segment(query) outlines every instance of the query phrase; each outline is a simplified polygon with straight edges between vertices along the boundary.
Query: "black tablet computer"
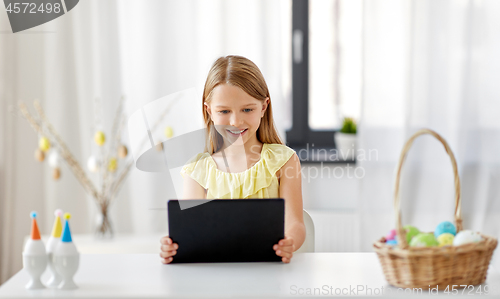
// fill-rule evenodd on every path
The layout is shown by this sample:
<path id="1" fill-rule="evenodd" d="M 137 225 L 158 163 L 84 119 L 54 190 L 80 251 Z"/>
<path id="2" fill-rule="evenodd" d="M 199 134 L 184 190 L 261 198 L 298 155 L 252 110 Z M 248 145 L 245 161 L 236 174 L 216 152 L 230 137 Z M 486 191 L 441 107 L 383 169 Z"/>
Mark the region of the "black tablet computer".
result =
<path id="1" fill-rule="evenodd" d="M 206 263 L 229 262 L 264 262 L 281 261 L 281 257 L 277 256 L 273 248 L 284 236 L 284 199 L 272 199 L 186 200 L 169 200 L 167 204 L 168 214 L 169 236 L 179 247 L 171 263 Z"/>

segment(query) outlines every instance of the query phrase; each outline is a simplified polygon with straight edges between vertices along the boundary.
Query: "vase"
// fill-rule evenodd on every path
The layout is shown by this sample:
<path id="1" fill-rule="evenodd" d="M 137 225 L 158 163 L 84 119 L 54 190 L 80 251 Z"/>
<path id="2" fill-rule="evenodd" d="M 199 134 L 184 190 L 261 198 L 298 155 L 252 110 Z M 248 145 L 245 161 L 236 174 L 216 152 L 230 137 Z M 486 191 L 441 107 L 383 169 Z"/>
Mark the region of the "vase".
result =
<path id="1" fill-rule="evenodd" d="M 339 159 L 344 160 L 355 160 L 356 153 L 357 149 L 357 141 L 356 134 L 351 134 L 336 132 L 334 135 L 334 139 Z"/>
<path id="2" fill-rule="evenodd" d="M 96 219 L 95 232 L 95 237 L 101 239 L 112 239 L 114 234 L 108 210 L 107 207 L 99 210 L 99 214 L 98 212 Z"/>

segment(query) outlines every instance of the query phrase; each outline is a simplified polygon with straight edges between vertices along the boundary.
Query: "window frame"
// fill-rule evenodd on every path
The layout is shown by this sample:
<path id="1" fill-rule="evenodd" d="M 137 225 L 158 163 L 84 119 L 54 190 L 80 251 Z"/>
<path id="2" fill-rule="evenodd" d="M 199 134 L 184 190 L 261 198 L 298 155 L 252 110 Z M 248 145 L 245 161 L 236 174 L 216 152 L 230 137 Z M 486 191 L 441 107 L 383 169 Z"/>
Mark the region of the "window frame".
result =
<path id="1" fill-rule="evenodd" d="M 355 162 L 355 159 L 344 160 L 339 154 L 333 160 L 331 154 L 328 159 L 323 155 L 314 154 L 318 151 L 329 151 L 337 149 L 334 139 L 334 135 L 340 130 L 312 130 L 309 125 L 309 0 L 292 0 L 292 97 L 292 127 L 286 133 L 287 145 L 298 152 L 307 151 L 306 157 L 299 155 L 300 161 L 310 163 L 350 163 Z M 301 40 L 300 48 L 297 48 L 297 38 Z M 338 87 L 338 76 L 335 83 Z"/>

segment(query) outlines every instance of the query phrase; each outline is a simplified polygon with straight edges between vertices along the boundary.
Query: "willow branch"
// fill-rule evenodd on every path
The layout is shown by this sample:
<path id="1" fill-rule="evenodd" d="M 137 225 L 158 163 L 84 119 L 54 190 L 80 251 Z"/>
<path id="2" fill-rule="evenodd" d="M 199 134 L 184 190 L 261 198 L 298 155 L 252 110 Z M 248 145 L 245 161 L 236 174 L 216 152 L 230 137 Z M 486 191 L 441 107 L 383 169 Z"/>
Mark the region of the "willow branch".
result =
<path id="1" fill-rule="evenodd" d="M 134 162 L 133 158 L 132 161 L 128 162 L 126 166 L 123 171 L 122 171 L 118 177 L 118 178 L 111 188 L 111 192 L 109 197 L 111 201 L 113 199 L 119 190 L 124 180 L 127 176 L 134 163 Z M 153 132 L 157 129 L 161 122 L 168 112 L 170 110 L 172 103 L 170 103 L 170 105 L 165 108 L 165 109 L 159 117 L 152 127 L 151 132 Z M 142 147 L 149 139 L 149 137 L 145 137 L 141 143 L 139 148 L 143 148 Z"/>
<path id="2" fill-rule="evenodd" d="M 68 164 L 70 169 L 76 177 L 88 192 L 95 198 L 99 201 L 100 200 L 100 196 L 92 182 L 90 181 L 80 165 L 74 157 L 62 139 L 55 130 L 51 124 L 47 119 L 43 110 L 40 105 L 38 101 L 34 101 L 34 105 L 39 115 L 41 120 L 45 125 L 48 131 L 56 141 L 60 148 L 61 155 Z"/>
<path id="3" fill-rule="evenodd" d="M 121 136 L 118 134 L 120 129 L 121 122 L 123 118 L 123 109 L 124 97 L 122 96 L 120 100 L 119 107 L 118 105 L 117 109 L 113 123 L 111 134 L 112 137 L 115 137 L 111 140 L 111 144 L 110 148 L 111 152 L 116 151 L 117 147 L 116 146 L 119 141 Z"/>
<path id="4" fill-rule="evenodd" d="M 26 119 L 29 123 L 33 130 L 41 135 L 46 135 L 38 120 L 36 120 L 34 116 L 30 114 L 25 104 L 23 103 L 19 103 L 19 110 L 21 111 L 21 115 L 20 116 Z"/>
<path id="5" fill-rule="evenodd" d="M 121 96 L 119 104 L 116 111 L 111 132 L 111 138 L 110 142 L 109 151 L 106 155 L 106 159 L 109 161 L 111 156 L 109 152 L 117 154 L 117 145 L 121 138 L 121 132 L 122 122 L 124 118 L 123 111 L 123 106 L 125 97 Z M 111 175 L 107 172 L 105 172 L 103 181 L 102 190 L 103 195 L 104 193 L 104 198 L 109 201 L 110 196 L 110 191 L 116 177 L 114 173 Z M 119 167 L 121 163 L 116 166 Z M 118 163 L 118 157 L 114 157 L 117 158 Z"/>

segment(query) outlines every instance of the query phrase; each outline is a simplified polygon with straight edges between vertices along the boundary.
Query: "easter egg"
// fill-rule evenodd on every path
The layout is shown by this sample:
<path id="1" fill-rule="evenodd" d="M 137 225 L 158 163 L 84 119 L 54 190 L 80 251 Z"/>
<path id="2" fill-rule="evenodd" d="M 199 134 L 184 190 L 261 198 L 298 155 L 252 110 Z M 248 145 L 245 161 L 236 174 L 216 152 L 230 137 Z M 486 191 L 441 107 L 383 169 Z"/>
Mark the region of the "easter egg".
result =
<path id="1" fill-rule="evenodd" d="M 44 161 L 45 157 L 45 155 L 43 151 L 41 149 L 37 148 L 34 155 L 36 159 L 37 160 L 41 162 Z"/>
<path id="2" fill-rule="evenodd" d="M 160 144 L 155 145 L 155 149 L 160 152 L 163 151 L 163 143 L 158 143 Z"/>
<path id="3" fill-rule="evenodd" d="M 61 172 L 59 168 L 54 168 L 52 174 L 54 180 L 58 180 L 60 178 L 61 174 Z"/>
<path id="4" fill-rule="evenodd" d="M 113 157 L 114 158 L 110 158 L 108 165 L 108 171 L 113 172 L 116 170 L 117 166 L 117 159 Z"/>
<path id="5" fill-rule="evenodd" d="M 39 149 L 45 152 L 49 150 L 50 148 L 50 142 L 48 138 L 46 137 L 41 137 L 39 140 Z"/>
<path id="6" fill-rule="evenodd" d="M 385 240 L 395 240 L 396 235 L 396 231 L 397 230 L 393 229 L 389 231 L 385 238 L 387 239 Z"/>
<path id="7" fill-rule="evenodd" d="M 472 230 L 465 230 L 458 233 L 457 233 L 453 241 L 453 246 L 457 246 L 470 243 L 475 243 L 481 241 L 482 238 L 479 233 L 471 231 Z"/>
<path id="8" fill-rule="evenodd" d="M 54 168 L 55 168 L 59 167 L 60 163 L 59 162 L 59 156 L 57 152 L 55 151 L 53 151 L 50 155 L 48 161 L 50 166 Z"/>
<path id="9" fill-rule="evenodd" d="M 97 172 L 99 170 L 100 164 L 96 157 L 94 156 L 90 156 L 87 161 L 87 168 L 92 172 Z"/>
<path id="10" fill-rule="evenodd" d="M 437 237 L 437 241 L 438 241 L 440 247 L 449 245 L 453 245 L 454 235 L 450 233 L 443 233 Z"/>
<path id="11" fill-rule="evenodd" d="M 441 234 L 445 233 L 449 233 L 453 235 L 456 235 L 456 229 L 454 225 L 450 222 L 449 221 L 445 221 L 440 223 L 439 223 L 434 232 L 434 234 L 436 238 L 440 236 Z"/>
<path id="12" fill-rule="evenodd" d="M 411 242 L 412 238 L 420 233 L 419 229 L 413 226 L 409 225 L 405 225 L 404 227 L 403 225 L 403 229 L 405 229 L 406 233 L 406 237 L 408 245 Z"/>
<path id="13" fill-rule="evenodd" d="M 388 245 L 394 246 L 397 245 L 397 241 L 394 239 L 390 240 L 387 240 L 386 243 Z"/>
<path id="14" fill-rule="evenodd" d="M 173 136 L 173 131 L 172 127 L 168 126 L 167 126 L 164 131 L 165 136 L 169 139 L 170 138 Z"/>
<path id="15" fill-rule="evenodd" d="M 125 145 L 121 145 L 118 150 L 118 156 L 123 159 L 124 158 L 128 155 L 128 150 L 126 146 Z"/>
<path id="16" fill-rule="evenodd" d="M 98 146 L 102 146 L 105 142 L 106 138 L 105 139 L 105 134 L 101 131 L 97 131 L 94 136 L 94 140 L 95 142 Z"/>
<path id="17" fill-rule="evenodd" d="M 427 247 L 438 246 L 439 244 L 435 237 L 433 233 L 421 233 L 413 237 L 409 245 L 412 247 Z"/>

